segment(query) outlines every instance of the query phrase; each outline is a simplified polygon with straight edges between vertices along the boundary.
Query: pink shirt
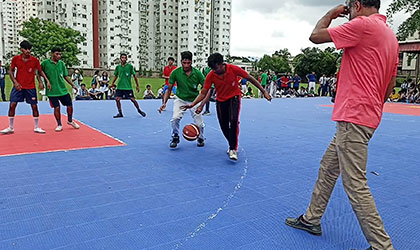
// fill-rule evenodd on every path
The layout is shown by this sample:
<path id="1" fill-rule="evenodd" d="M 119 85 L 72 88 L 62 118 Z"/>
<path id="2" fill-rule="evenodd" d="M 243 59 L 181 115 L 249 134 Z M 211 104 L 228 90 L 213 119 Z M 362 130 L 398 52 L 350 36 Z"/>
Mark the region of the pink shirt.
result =
<path id="1" fill-rule="evenodd" d="M 382 115 L 384 100 L 388 86 L 393 76 L 396 76 L 397 72 L 399 53 L 398 41 L 394 33 L 387 25 L 385 16 L 378 14 L 374 14 L 368 17 L 363 16 L 355 18 L 345 24 L 338 27 L 329 28 L 328 31 L 337 49 L 344 49 L 340 72 L 340 76 L 337 86 L 337 92 L 332 119 L 335 121 L 344 121 L 376 129 L 379 125 Z"/>

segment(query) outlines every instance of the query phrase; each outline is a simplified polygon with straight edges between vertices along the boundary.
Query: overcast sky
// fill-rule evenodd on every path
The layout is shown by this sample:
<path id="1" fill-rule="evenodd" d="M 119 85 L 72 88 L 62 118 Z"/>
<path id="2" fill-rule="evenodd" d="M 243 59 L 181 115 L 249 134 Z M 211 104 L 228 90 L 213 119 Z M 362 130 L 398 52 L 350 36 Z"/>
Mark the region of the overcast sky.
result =
<path id="1" fill-rule="evenodd" d="M 335 6 L 346 1 L 326 0 L 232 0 L 233 7 L 232 12 L 231 43 L 231 56 L 253 56 L 262 57 L 265 53 L 270 55 L 279 49 L 288 48 L 292 55 L 298 54 L 302 48 L 317 46 L 308 41 L 309 36 L 319 19 L 329 10 Z M 408 15 L 403 14 L 398 14 L 394 19 L 394 23 L 392 27 L 395 32 L 398 26 Z M 385 14 L 388 6 L 393 0 L 382 0 L 382 5 L 380 11 L 381 14 Z M 334 20 L 331 26 L 337 26 L 346 20 Z M 327 45 L 333 46 L 333 43 Z"/>

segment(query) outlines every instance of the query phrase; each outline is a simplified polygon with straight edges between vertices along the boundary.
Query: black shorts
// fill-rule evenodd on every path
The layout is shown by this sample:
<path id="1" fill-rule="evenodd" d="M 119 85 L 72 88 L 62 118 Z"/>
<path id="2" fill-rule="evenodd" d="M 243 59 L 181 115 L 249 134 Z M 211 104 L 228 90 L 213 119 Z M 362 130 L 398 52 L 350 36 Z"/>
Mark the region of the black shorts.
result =
<path id="1" fill-rule="evenodd" d="M 72 101 L 70 95 L 71 94 L 67 94 L 63 96 L 49 97 L 50 104 L 52 108 L 59 107 L 60 105 L 60 101 L 63 106 L 72 106 Z"/>
<path id="2" fill-rule="evenodd" d="M 115 96 L 119 98 L 125 99 L 129 99 L 134 98 L 134 94 L 133 90 L 118 90 L 117 88 Z"/>
<path id="3" fill-rule="evenodd" d="M 13 86 L 10 96 L 10 102 L 23 102 L 25 99 L 26 103 L 27 103 L 32 105 L 37 104 L 37 96 L 36 89 L 22 89 L 19 91 L 14 87 Z"/>

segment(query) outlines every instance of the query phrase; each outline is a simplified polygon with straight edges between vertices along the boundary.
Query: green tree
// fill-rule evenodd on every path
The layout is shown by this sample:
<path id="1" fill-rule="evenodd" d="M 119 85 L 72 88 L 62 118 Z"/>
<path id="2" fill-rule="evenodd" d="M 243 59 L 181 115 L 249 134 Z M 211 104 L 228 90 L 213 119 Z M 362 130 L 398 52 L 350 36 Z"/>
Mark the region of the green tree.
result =
<path id="1" fill-rule="evenodd" d="M 273 56 L 265 55 L 257 62 L 257 67 L 262 70 L 265 71 L 273 71 L 276 73 L 281 73 L 290 72 L 291 70 L 288 59 L 283 56 L 278 56 L 280 55 L 273 54 Z"/>
<path id="2" fill-rule="evenodd" d="M 294 58 L 293 64 L 295 68 L 295 73 L 303 77 L 312 72 L 316 72 L 319 76 L 321 74 L 332 75 L 337 72 L 337 67 L 340 56 L 340 53 L 336 52 L 335 48 L 327 48 L 323 50 L 313 47 L 315 48 L 308 48 L 302 49 L 302 53 L 301 53 Z"/>
<path id="3" fill-rule="evenodd" d="M 30 18 L 29 21 L 24 22 L 22 30 L 18 34 L 33 44 L 32 54 L 42 60 L 48 58 L 50 50 L 54 47 L 59 47 L 63 50 L 62 55 L 62 59 L 67 66 L 71 66 L 80 65 L 80 61 L 76 56 L 82 52 L 77 46 L 86 40 L 79 32 L 69 28 L 62 27 L 52 21 L 42 20 L 38 18 Z"/>
<path id="4" fill-rule="evenodd" d="M 397 34 L 399 40 L 406 40 L 408 36 L 412 35 L 419 30 L 420 26 L 420 0 L 393 0 L 388 9 L 387 10 L 387 15 L 391 23 L 392 21 L 392 17 L 397 13 L 402 11 L 411 15 L 409 18 L 408 18 L 399 26 Z"/>

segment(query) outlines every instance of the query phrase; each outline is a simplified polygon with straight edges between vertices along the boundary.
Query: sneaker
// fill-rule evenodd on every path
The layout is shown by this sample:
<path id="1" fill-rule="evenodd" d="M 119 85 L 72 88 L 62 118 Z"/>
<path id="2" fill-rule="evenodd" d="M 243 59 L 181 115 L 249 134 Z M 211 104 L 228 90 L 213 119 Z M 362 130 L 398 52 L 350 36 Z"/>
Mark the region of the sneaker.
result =
<path id="1" fill-rule="evenodd" d="M 201 138 L 198 138 L 197 141 L 197 147 L 204 147 L 205 143 L 204 142 L 205 140 Z"/>
<path id="2" fill-rule="evenodd" d="M 138 111 L 141 116 L 144 117 L 146 116 L 146 114 L 143 110 L 142 112 L 140 109 Z"/>
<path id="3" fill-rule="evenodd" d="M 14 129 L 10 127 L 9 127 L 5 129 L 0 131 L 1 134 L 13 134 L 14 133 Z"/>
<path id="4" fill-rule="evenodd" d="M 58 125 L 55 130 L 57 132 L 61 132 L 63 129 L 62 125 Z"/>
<path id="5" fill-rule="evenodd" d="M 70 125 L 75 129 L 79 129 L 80 127 L 76 122 L 72 121 L 73 122 L 67 122 L 68 125 Z"/>
<path id="6" fill-rule="evenodd" d="M 237 151 L 235 150 L 230 150 L 229 153 L 229 158 L 232 160 L 236 160 L 234 161 L 238 160 Z"/>
<path id="7" fill-rule="evenodd" d="M 34 131 L 36 133 L 45 134 L 46 132 L 42 129 L 38 127 L 39 128 L 35 128 Z"/>
<path id="8" fill-rule="evenodd" d="M 172 140 L 170 144 L 171 149 L 172 148 L 176 148 L 178 143 L 180 142 L 179 137 L 176 133 L 172 138 Z"/>
<path id="9" fill-rule="evenodd" d="M 228 154 L 226 155 L 229 155 L 230 151 L 229 147 L 226 153 Z"/>
<path id="10" fill-rule="evenodd" d="M 116 114 L 118 115 L 113 116 L 113 118 L 121 118 L 124 116 L 120 113 Z"/>
<path id="11" fill-rule="evenodd" d="M 211 114 L 209 111 L 206 111 L 202 114 L 205 115 L 207 116 Z"/>
<path id="12" fill-rule="evenodd" d="M 288 226 L 302 230 L 306 231 L 312 234 L 317 236 L 321 236 L 322 234 L 321 225 L 315 225 L 311 223 L 307 222 L 303 219 L 303 215 L 302 215 L 297 218 L 287 218 L 285 222 Z"/>

